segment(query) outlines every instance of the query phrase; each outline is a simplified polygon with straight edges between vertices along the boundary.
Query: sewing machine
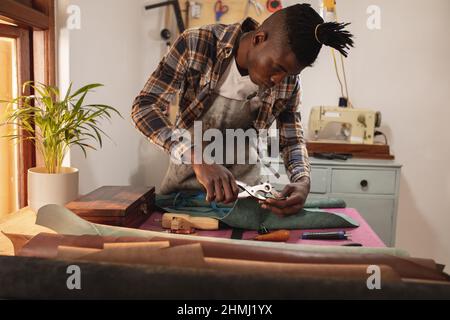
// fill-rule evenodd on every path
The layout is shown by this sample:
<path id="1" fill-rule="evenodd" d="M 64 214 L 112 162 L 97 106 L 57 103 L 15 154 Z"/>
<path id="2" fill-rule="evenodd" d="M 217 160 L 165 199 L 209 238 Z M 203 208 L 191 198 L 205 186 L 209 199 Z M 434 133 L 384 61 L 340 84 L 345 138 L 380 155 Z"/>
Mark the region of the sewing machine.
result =
<path id="1" fill-rule="evenodd" d="M 374 144 L 374 138 L 375 128 L 380 126 L 381 122 L 381 113 L 373 110 L 356 108 L 331 107 L 323 106 L 319 106 L 317 107 L 313 107 L 310 114 L 309 125 L 310 137 L 314 140 L 324 140 L 319 138 L 319 134 L 323 132 L 327 126 L 333 123 L 341 124 L 340 132 L 345 138 L 345 142 L 353 144 Z"/>

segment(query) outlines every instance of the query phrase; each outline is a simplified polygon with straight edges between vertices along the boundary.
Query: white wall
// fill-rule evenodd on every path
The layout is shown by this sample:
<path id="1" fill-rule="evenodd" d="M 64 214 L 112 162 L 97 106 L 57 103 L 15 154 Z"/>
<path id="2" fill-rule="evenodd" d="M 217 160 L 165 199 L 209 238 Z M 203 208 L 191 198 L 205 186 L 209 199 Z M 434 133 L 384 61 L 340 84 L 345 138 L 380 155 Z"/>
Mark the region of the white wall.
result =
<path id="1" fill-rule="evenodd" d="M 132 102 L 159 61 L 165 48 L 159 34 L 163 21 L 165 9 L 161 8 L 145 11 L 143 6 L 153 2 L 140 0 L 57 0 L 59 14 L 57 23 L 60 31 L 59 54 L 59 77 L 61 86 L 66 87 L 69 80 L 76 87 L 95 82 L 105 84 L 102 88 L 96 89 L 88 101 L 108 104 L 119 109 L 124 119 L 115 116 L 111 122 L 102 123 L 102 128 L 112 139 L 105 139 L 103 148 L 98 151 L 88 151 L 87 159 L 78 147 L 71 149 L 71 165 L 80 169 L 80 193 L 85 194 L 102 185 L 159 185 L 167 166 L 167 157 L 145 139 L 143 135 L 135 129 L 130 117 Z M 81 18 L 81 29 L 66 30 L 66 21 L 69 16 L 66 12 L 68 5 L 76 5 L 80 8 Z"/>
<path id="2" fill-rule="evenodd" d="M 396 246 L 406 249 L 413 255 L 434 258 L 450 267 L 450 171 L 448 167 L 450 160 L 450 133 L 447 128 L 450 117 L 450 63 L 449 59 L 450 43 L 450 21 L 448 17 L 450 10 L 450 0 L 337 0 L 338 17 L 342 21 L 353 22 L 349 29 L 354 33 L 356 46 L 350 53 L 346 66 L 350 97 L 356 107 L 373 109 L 381 111 L 383 120 L 381 130 L 386 133 L 396 161 L 403 165 L 401 177 Z M 303 87 L 303 123 L 307 126 L 310 107 L 318 105 L 336 105 L 340 92 L 329 50 L 323 50 L 314 66 L 302 73 Z M 381 10 L 381 30 L 369 30 L 366 25 L 368 15 L 365 11 L 369 5 L 378 5 Z M 311 3 L 317 9 L 318 1 L 301 1 Z M 296 3 L 300 1 L 284 1 L 288 3 Z"/>
<path id="3" fill-rule="evenodd" d="M 356 107 L 377 109 L 383 113 L 382 129 L 388 136 L 389 142 L 397 161 L 403 164 L 397 230 L 397 246 L 406 249 L 413 255 L 433 258 L 450 266 L 450 209 L 450 174 L 447 166 L 450 156 L 450 134 L 445 130 L 450 114 L 450 63 L 447 56 L 450 51 L 450 21 L 447 16 L 450 11 L 450 0 L 337 0 L 340 20 L 353 22 L 350 28 L 356 37 L 356 45 L 346 62 L 347 74 L 351 99 Z M 110 104 L 120 108 L 125 120 L 115 118 L 111 124 L 105 124 L 105 128 L 116 144 L 107 141 L 101 152 L 89 152 L 87 160 L 77 149 L 72 151 L 72 164 L 81 170 L 81 192 L 85 193 L 101 185 L 112 184 L 159 184 L 167 165 L 167 158 L 148 143 L 134 128 L 130 119 L 130 110 L 132 101 L 159 60 L 164 47 L 159 37 L 164 9 L 159 9 L 149 12 L 143 10 L 144 0 L 63 0 L 80 6 L 82 15 L 81 30 L 70 30 L 69 78 L 78 86 L 90 82 L 104 82 L 105 87 L 98 90 L 92 100 Z M 329 51 L 324 49 L 314 67 L 303 72 L 303 103 L 302 112 L 306 126 L 310 107 L 322 104 L 335 105 L 339 94 Z M 381 9 L 381 30 L 371 31 L 366 26 L 368 5 L 378 5 Z M 65 22 L 63 16 L 57 21 L 61 27 Z M 283 1 L 288 5 L 301 1 Z M 304 1 L 312 3 L 317 9 L 317 1 Z"/>

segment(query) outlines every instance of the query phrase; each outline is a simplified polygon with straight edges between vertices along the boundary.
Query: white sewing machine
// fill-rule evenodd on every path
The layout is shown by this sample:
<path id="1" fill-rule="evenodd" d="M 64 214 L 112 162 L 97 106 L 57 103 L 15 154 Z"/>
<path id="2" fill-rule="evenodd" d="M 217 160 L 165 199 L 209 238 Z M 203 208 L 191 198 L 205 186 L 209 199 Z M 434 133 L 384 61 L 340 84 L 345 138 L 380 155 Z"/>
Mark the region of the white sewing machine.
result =
<path id="1" fill-rule="evenodd" d="M 381 122 L 381 113 L 376 111 L 365 109 L 353 108 L 333 107 L 319 106 L 312 108 L 309 120 L 309 125 L 310 137 L 315 140 L 323 140 L 318 138 L 321 132 L 324 131 L 327 126 L 333 123 L 341 124 L 340 128 L 341 132 L 340 132 L 345 138 L 345 142 L 355 144 L 373 144 L 375 128 L 380 126 Z"/>

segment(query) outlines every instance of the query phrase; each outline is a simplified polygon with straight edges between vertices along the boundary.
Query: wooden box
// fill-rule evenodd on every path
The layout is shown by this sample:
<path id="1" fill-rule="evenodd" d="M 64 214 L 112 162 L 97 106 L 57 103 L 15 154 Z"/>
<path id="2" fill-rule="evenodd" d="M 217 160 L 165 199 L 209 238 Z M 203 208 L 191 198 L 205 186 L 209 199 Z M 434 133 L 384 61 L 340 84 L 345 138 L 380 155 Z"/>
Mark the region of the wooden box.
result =
<path id="1" fill-rule="evenodd" d="M 90 222 L 111 225 L 136 228 L 146 221 L 153 210 L 155 197 L 155 187 L 131 186 L 103 186 L 67 204 L 66 207 L 67 208 Z"/>

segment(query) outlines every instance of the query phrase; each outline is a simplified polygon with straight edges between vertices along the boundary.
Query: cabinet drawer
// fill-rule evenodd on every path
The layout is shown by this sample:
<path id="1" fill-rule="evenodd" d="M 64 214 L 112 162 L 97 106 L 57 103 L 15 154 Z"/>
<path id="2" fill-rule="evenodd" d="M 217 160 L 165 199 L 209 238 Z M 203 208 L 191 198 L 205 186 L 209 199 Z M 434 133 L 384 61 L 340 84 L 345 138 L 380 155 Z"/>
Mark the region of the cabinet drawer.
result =
<path id="1" fill-rule="evenodd" d="M 332 195 L 332 197 L 341 198 L 346 201 L 347 207 L 358 209 L 357 210 L 380 238 L 388 246 L 393 246 L 395 239 L 393 227 L 394 220 L 395 203 L 393 199 L 385 199 L 356 196 L 336 195 Z"/>
<path id="2" fill-rule="evenodd" d="M 384 194 L 395 194 L 396 178 L 396 172 L 392 170 L 356 170 L 334 169 L 332 172 L 332 183 L 331 187 L 333 193 L 339 193 Z"/>
<path id="3" fill-rule="evenodd" d="M 310 192 L 313 193 L 326 193 L 327 191 L 327 187 L 329 183 L 328 180 L 328 169 L 324 168 L 311 168 L 311 187 Z"/>

